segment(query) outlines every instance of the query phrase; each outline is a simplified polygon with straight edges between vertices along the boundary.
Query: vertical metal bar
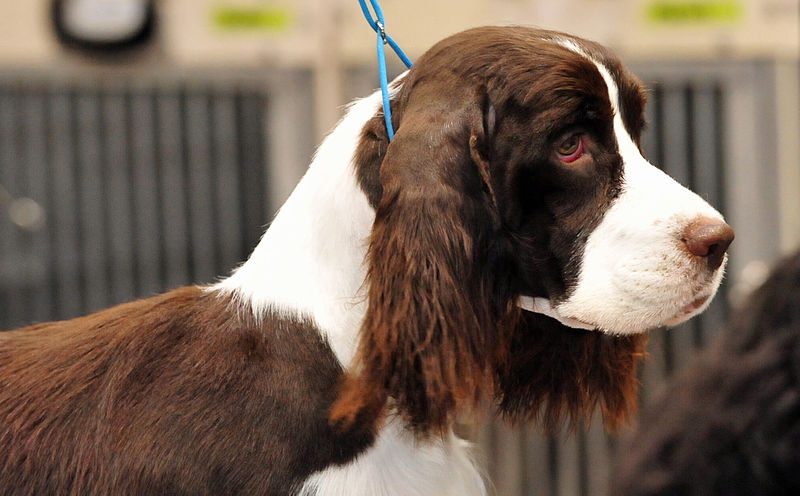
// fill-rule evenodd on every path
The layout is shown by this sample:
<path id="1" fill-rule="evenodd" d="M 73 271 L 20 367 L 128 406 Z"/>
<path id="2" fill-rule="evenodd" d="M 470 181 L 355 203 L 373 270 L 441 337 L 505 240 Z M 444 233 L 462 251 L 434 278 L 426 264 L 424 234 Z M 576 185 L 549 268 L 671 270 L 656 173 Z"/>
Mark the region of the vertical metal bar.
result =
<path id="1" fill-rule="evenodd" d="M 74 195 L 75 201 L 74 206 L 76 221 L 77 257 L 75 261 L 78 278 L 80 314 L 85 314 L 89 311 L 88 290 L 88 283 L 84 269 L 83 271 L 86 233 L 86 228 L 82 213 L 84 202 L 82 186 L 82 158 L 81 133 L 80 129 L 81 121 L 79 109 L 80 93 L 78 88 L 72 88 L 69 93 L 70 123 L 70 135 L 68 140 L 71 156 L 71 162 L 74 173 Z"/>
<path id="2" fill-rule="evenodd" d="M 243 225 L 242 230 L 242 245 L 248 252 L 252 251 L 256 244 L 256 240 L 253 234 L 254 215 L 253 192 L 253 185 L 256 179 L 250 167 L 252 165 L 246 158 L 248 151 L 248 143 L 245 138 L 246 126 L 244 122 L 244 107 L 245 103 L 243 97 L 239 91 L 235 91 L 233 97 L 235 113 L 234 132 L 236 147 L 236 161 L 240 177 L 239 182 L 241 190 L 239 199 L 240 203 L 239 207 L 242 214 Z"/>
<path id="3" fill-rule="evenodd" d="M 265 166 L 263 144 L 263 124 L 264 114 L 261 105 L 241 92 L 237 92 L 235 98 L 236 118 L 236 131 L 240 172 L 240 186 L 242 190 L 241 203 L 244 225 L 244 235 L 243 244 L 249 252 L 253 249 L 260 239 L 266 220 L 266 214 L 267 208 L 265 198 L 266 185 L 265 174 Z"/>
<path id="4" fill-rule="evenodd" d="M 160 219 L 161 203 L 158 166 L 159 160 L 157 133 L 158 126 L 155 108 L 156 96 L 152 89 L 138 87 L 131 92 L 130 101 L 130 136 L 132 168 L 132 189 L 133 216 L 136 226 L 134 246 L 137 281 L 137 295 L 151 295 L 163 289 L 163 253 L 161 247 L 163 238 Z"/>
<path id="5" fill-rule="evenodd" d="M 167 272 L 168 262 L 165 220 L 165 190 L 163 182 L 164 156 L 162 139 L 162 113 L 160 107 L 161 94 L 155 86 L 151 91 L 151 97 L 153 136 L 152 144 L 153 148 L 153 157 L 155 180 L 155 188 L 154 192 L 157 198 L 158 208 L 156 212 L 158 221 L 157 226 L 158 231 L 159 251 L 158 260 L 159 292 L 167 288 Z"/>
<path id="6" fill-rule="evenodd" d="M 106 307 L 109 303 L 108 279 L 107 268 L 108 262 L 107 245 L 105 235 L 106 225 L 104 211 L 106 205 L 104 186 L 106 182 L 105 173 L 100 152 L 99 96 L 96 90 L 85 88 L 78 93 L 77 102 L 78 135 L 75 144 L 78 154 L 78 185 L 81 199 L 80 208 L 82 239 L 82 260 L 81 271 L 84 277 L 86 296 L 86 312 L 95 311 Z"/>
<path id="7" fill-rule="evenodd" d="M 568 431 L 557 435 L 558 443 L 558 494 L 563 495 L 581 495 L 579 444 L 577 438 L 573 433 Z"/>
<path id="8" fill-rule="evenodd" d="M 164 263 L 165 284 L 167 288 L 172 288 L 185 284 L 189 275 L 187 242 L 188 236 L 188 221 L 186 209 L 182 143 L 180 133 L 180 96 L 175 90 L 159 94 L 156 99 L 157 104 L 159 156 L 160 186 Z"/>
<path id="9" fill-rule="evenodd" d="M 78 211 L 79 200 L 77 196 L 76 181 L 75 145 L 75 118 L 76 112 L 74 95 L 69 88 L 53 86 L 48 119 L 50 123 L 52 146 L 50 165 L 52 177 L 51 192 L 53 206 L 49 221 L 49 226 L 54 245 L 59 248 L 53 251 L 56 286 L 56 318 L 62 319 L 80 316 L 83 291 L 80 281 L 80 243 Z"/>
<path id="10" fill-rule="evenodd" d="M 222 233 L 222 227 L 220 198 L 218 194 L 220 182 L 219 168 L 216 159 L 217 154 L 215 138 L 215 127 L 216 123 L 214 107 L 213 108 L 215 91 L 210 85 L 197 94 L 197 98 L 203 102 L 204 114 L 203 132 L 202 136 L 198 135 L 204 142 L 206 147 L 205 151 L 209 183 L 207 190 L 207 202 L 209 206 L 210 214 L 209 220 L 213 234 L 208 241 L 212 258 L 211 262 L 213 275 L 217 278 L 228 274 L 232 267 L 225 264 L 220 246 L 225 241 L 218 240 Z"/>
<path id="11" fill-rule="evenodd" d="M 586 429 L 582 425 L 575 431 L 575 440 L 577 447 L 577 480 L 578 493 L 582 496 L 589 496 L 589 483 L 588 466 L 589 462 L 588 458 L 587 437 Z"/>
<path id="12" fill-rule="evenodd" d="M 550 438 L 540 433 L 537 429 L 520 427 L 523 441 L 523 460 L 522 465 L 523 495 L 551 495 L 555 491 L 553 478 L 555 473 L 548 470 L 555 465 L 550 448 Z"/>
<path id="13" fill-rule="evenodd" d="M 269 100 L 265 94 L 257 92 L 251 93 L 254 103 L 254 110 L 253 115 L 254 123 L 257 124 L 252 138 L 258 153 L 257 161 L 261 166 L 262 179 L 261 184 L 262 188 L 259 195 L 259 201 L 261 205 L 261 220 L 259 223 L 259 239 L 263 232 L 264 228 L 274 215 L 274 211 L 277 207 L 268 192 L 272 191 L 271 184 L 273 180 L 272 173 L 273 167 L 270 166 L 270 158 L 272 155 L 271 142 L 268 138 L 267 128 L 269 120 Z"/>
<path id="14" fill-rule="evenodd" d="M 779 221 L 780 249 L 782 254 L 795 251 L 800 244 L 800 170 L 797 159 L 800 155 L 800 82 L 800 56 L 776 58 L 773 63 L 775 76 L 771 92 L 774 96 L 772 104 L 775 108 L 775 152 L 779 202 L 776 214 Z"/>
<path id="15" fill-rule="evenodd" d="M 609 441 L 609 437 L 604 428 L 602 415 L 599 412 L 594 415 L 591 423 L 586 433 L 586 453 L 585 457 L 587 482 L 586 480 L 585 494 L 588 496 L 601 495 L 607 492 L 610 479 L 611 465 L 613 458 L 613 454 Z"/>
<path id="16" fill-rule="evenodd" d="M 139 259 L 138 242 L 141 231 L 141 224 L 137 217 L 136 164 L 135 156 L 133 104 L 134 90 L 127 84 L 121 95 L 121 104 L 122 122 L 120 132 L 124 134 L 125 148 L 124 152 L 128 164 L 126 180 L 129 189 L 128 196 L 128 209 L 130 213 L 130 263 L 132 271 L 132 282 L 134 294 L 138 296 L 142 294 L 141 290 L 142 282 L 140 274 L 142 270 Z"/>
<path id="17" fill-rule="evenodd" d="M 681 88 L 683 95 L 684 123 L 684 140 L 683 159 L 685 163 L 685 169 L 684 173 L 687 186 L 694 191 L 697 191 L 696 177 L 697 176 L 695 156 L 697 147 L 696 143 L 699 130 L 697 124 L 695 108 L 697 90 L 691 82 Z"/>
<path id="18" fill-rule="evenodd" d="M 102 111 L 101 115 L 104 132 L 103 152 L 107 181 L 106 211 L 108 216 L 107 231 L 109 258 L 109 270 L 112 303 L 120 303 L 134 299 L 136 292 L 133 259 L 133 218 L 131 194 L 129 145 L 127 141 L 126 120 L 127 120 L 124 89 L 111 89 L 102 94 Z"/>
<path id="19" fill-rule="evenodd" d="M 560 472 L 559 455 L 559 449 L 557 437 L 551 434 L 547 436 L 548 455 L 549 463 L 547 467 L 550 482 L 549 493 L 550 496 L 559 496 L 560 481 L 559 476 Z"/>
<path id="20" fill-rule="evenodd" d="M 215 197 L 219 219 L 216 240 L 222 270 L 230 271 L 248 254 L 247 250 L 253 248 L 243 243 L 244 213 L 240 208 L 242 190 L 236 143 L 236 114 L 233 96 L 226 91 L 218 91 L 213 94 L 212 117 L 211 125 L 213 158 L 217 181 L 215 191 Z"/>
<path id="21" fill-rule="evenodd" d="M 519 481 L 519 489 L 518 494 L 523 495 L 530 494 L 532 483 L 529 468 L 531 464 L 531 459 L 535 456 L 536 452 L 533 448 L 533 444 L 537 439 L 531 439 L 531 435 L 524 425 L 511 426 L 516 430 L 519 440 L 519 462 L 518 462 L 520 473 L 518 477 Z"/>
<path id="22" fill-rule="evenodd" d="M 39 207 L 44 209 L 42 222 L 46 222 L 49 199 L 47 192 L 47 139 L 45 133 L 44 108 L 41 86 L 29 87 L 22 94 L 21 152 L 20 157 L 22 186 L 25 196 L 33 200 Z M 24 265 L 28 269 L 25 279 L 30 292 L 29 312 L 27 319 L 38 322 L 52 319 L 52 302 L 48 288 L 51 280 L 50 262 L 50 245 L 44 223 L 40 226 L 29 226 L 24 235 L 27 247 L 25 254 L 28 262 Z"/>
<path id="23" fill-rule="evenodd" d="M 30 255 L 33 249 L 31 235 L 15 225 L 13 236 L 21 262 L 18 268 L 18 274 L 20 278 L 17 282 L 12 301 L 17 301 L 11 311 L 17 316 L 15 326 L 22 324 L 28 324 L 34 321 L 34 284 L 35 274 L 33 268 L 36 259 Z M 27 156 L 26 122 L 27 116 L 25 85 L 15 84 L 13 96 L 14 100 L 12 148 L 13 190 L 17 198 L 29 196 L 26 174 Z"/>
<path id="24" fill-rule="evenodd" d="M 184 132 L 186 137 L 187 169 L 189 189 L 189 202 L 192 219 L 190 230 L 193 260 L 193 269 L 192 280 L 196 282 L 207 283 L 212 281 L 216 275 L 216 244 L 212 241 L 215 235 L 213 191 L 214 183 L 208 136 L 209 132 L 209 104 L 206 91 L 192 90 L 186 97 Z"/>
<path id="25" fill-rule="evenodd" d="M 185 237 L 183 241 L 185 246 L 186 270 L 182 284 L 193 282 L 193 276 L 196 272 L 195 264 L 196 260 L 195 253 L 196 247 L 192 242 L 191 234 L 197 221 L 196 214 L 192 209 L 191 168 L 189 161 L 189 153 L 187 107 L 188 98 L 186 84 L 181 82 L 177 88 L 178 106 L 177 110 L 178 114 L 174 123 L 176 127 L 175 132 L 176 142 L 179 148 L 178 156 L 180 160 L 180 175 L 183 193 L 182 197 L 185 223 Z"/>
<path id="26" fill-rule="evenodd" d="M 42 228 L 44 235 L 50 248 L 47 259 L 47 275 L 46 288 L 49 304 L 47 321 L 59 318 L 58 302 L 58 278 L 55 254 L 58 250 L 58 245 L 56 241 L 54 221 L 55 206 L 54 183 L 54 127 L 52 117 L 53 94 L 49 85 L 41 84 L 40 93 L 42 104 L 41 114 L 42 124 L 42 131 L 44 138 L 43 153 L 44 157 L 43 168 L 43 183 L 42 187 L 44 198 L 44 224 Z"/>
<path id="27" fill-rule="evenodd" d="M 0 182 L 8 196 L 0 209 L 0 213 L 3 217 L 3 223 L 6 227 L 0 241 L 0 251 L 3 255 L 3 266 L 8 280 L 4 293 L 4 319 L 6 328 L 16 327 L 29 319 L 28 300 L 22 291 L 26 259 L 22 256 L 26 251 L 19 229 L 11 223 L 8 210 L 11 200 L 21 196 L 21 185 L 19 180 L 20 166 L 19 162 L 20 156 L 18 148 L 20 132 L 19 128 L 21 114 L 19 102 L 19 85 L 13 83 L 5 86 L 0 99 L 0 115 L 4 116 L 0 121 Z"/>
<path id="28" fill-rule="evenodd" d="M 650 161 L 659 168 L 663 168 L 664 153 L 664 141 L 663 137 L 664 133 L 664 88 L 662 84 L 657 84 L 653 86 L 651 93 L 651 103 L 646 107 L 647 117 L 650 123 L 650 127 L 643 137 L 643 146 Z"/>
<path id="29" fill-rule="evenodd" d="M 519 434 L 507 424 L 500 422 L 495 426 L 495 443 L 496 449 L 494 452 L 495 461 L 494 468 L 495 471 L 493 481 L 496 487 L 497 494 L 519 495 L 521 491 L 521 475 L 524 468 L 522 464 L 521 451 L 522 445 Z"/>

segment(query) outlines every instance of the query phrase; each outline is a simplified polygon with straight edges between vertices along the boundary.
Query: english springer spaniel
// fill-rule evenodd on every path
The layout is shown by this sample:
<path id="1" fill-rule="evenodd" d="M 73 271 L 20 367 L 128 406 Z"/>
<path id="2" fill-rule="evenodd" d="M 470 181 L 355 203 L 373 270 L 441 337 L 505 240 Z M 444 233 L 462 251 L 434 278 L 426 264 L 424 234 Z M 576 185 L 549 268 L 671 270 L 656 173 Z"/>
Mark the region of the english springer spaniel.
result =
<path id="1" fill-rule="evenodd" d="M 395 138 L 388 142 L 378 93 L 354 103 L 320 147 L 308 171 L 246 263 L 225 280 L 209 287 L 188 287 L 70 321 L 41 324 L 0 335 L 0 494 L 115 494 L 382 495 L 482 495 L 488 493 L 465 443 L 452 433 L 457 416 L 491 400 L 506 417 L 551 427 L 589 417 L 598 405 L 609 428 L 624 420 L 635 404 L 637 367 L 649 328 L 679 323 L 704 310 L 719 285 L 733 232 L 715 209 L 647 162 L 640 152 L 644 99 L 642 85 L 603 46 L 564 34 L 518 27 L 487 27 L 466 31 L 439 42 L 391 85 Z"/>

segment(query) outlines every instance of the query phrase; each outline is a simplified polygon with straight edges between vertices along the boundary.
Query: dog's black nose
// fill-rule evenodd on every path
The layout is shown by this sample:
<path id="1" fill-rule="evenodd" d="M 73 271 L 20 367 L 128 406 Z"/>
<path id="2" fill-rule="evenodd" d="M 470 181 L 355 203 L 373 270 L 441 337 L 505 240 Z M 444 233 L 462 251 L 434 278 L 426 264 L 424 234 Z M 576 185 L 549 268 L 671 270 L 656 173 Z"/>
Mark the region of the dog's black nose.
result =
<path id="1" fill-rule="evenodd" d="M 728 224 L 721 220 L 705 217 L 701 217 L 690 223 L 684 231 L 682 240 L 690 254 L 697 257 L 706 258 L 709 270 L 716 270 L 722 263 L 726 252 L 734 237 L 734 231 Z"/>

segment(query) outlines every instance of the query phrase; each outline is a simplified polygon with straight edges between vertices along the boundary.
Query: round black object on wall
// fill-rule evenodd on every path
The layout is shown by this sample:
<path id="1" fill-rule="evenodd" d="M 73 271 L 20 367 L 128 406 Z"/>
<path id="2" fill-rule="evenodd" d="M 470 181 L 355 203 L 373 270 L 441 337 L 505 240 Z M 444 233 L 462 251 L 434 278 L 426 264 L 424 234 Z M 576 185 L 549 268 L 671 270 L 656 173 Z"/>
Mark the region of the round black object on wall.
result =
<path id="1" fill-rule="evenodd" d="M 60 41 L 65 45 L 73 48 L 104 51 L 122 50 L 142 46 L 152 38 L 155 26 L 155 8 L 153 0 L 52 0 L 51 14 L 56 33 Z"/>

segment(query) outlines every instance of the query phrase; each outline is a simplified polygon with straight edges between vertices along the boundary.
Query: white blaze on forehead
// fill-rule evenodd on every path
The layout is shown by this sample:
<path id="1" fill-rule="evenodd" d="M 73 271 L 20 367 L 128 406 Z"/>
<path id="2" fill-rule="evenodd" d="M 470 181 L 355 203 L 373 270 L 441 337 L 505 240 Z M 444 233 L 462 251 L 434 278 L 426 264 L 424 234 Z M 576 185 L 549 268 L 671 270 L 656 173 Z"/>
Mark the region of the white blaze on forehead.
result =
<path id="1" fill-rule="evenodd" d="M 636 333 L 661 325 L 678 323 L 704 310 L 708 302 L 688 313 L 682 312 L 700 298 L 712 296 L 721 282 L 723 269 L 708 273 L 703 264 L 696 263 L 681 245 L 681 237 L 687 225 L 697 217 L 722 218 L 720 214 L 697 195 L 682 186 L 647 161 L 642 155 L 625 127 L 619 105 L 619 93 L 616 81 L 606 66 L 591 57 L 573 40 L 562 39 L 562 45 L 594 63 L 607 86 L 614 115 L 613 128 L 623 165 L 622 178 L 622 192 L 603 216 L 603 220 L 588 238 L 580 264 L 581 268 L 578 278 L 565 300 L 552 303 L 554 311 L 564 318 L 580 321 L 605 331 L 618 334 Z"/>
<path id="2" fill-rule="evenodd" d="M 563 39 L 558 42 L 563 46 L 571 50 L 594 63 L 598 71 L 601 75 L 608 89 L 609 97 L 611 103 L 614 116 L 614 129 L 618 144 L 620 154 L 625 162 L 626 157 L 633 153 L 641 158 L 638 148 L 625 128 L 619 106 L 619 92 L 616 82 L 607 67 L 590 56 L 576 43 L 572 40 L 567 39 Z"/>

